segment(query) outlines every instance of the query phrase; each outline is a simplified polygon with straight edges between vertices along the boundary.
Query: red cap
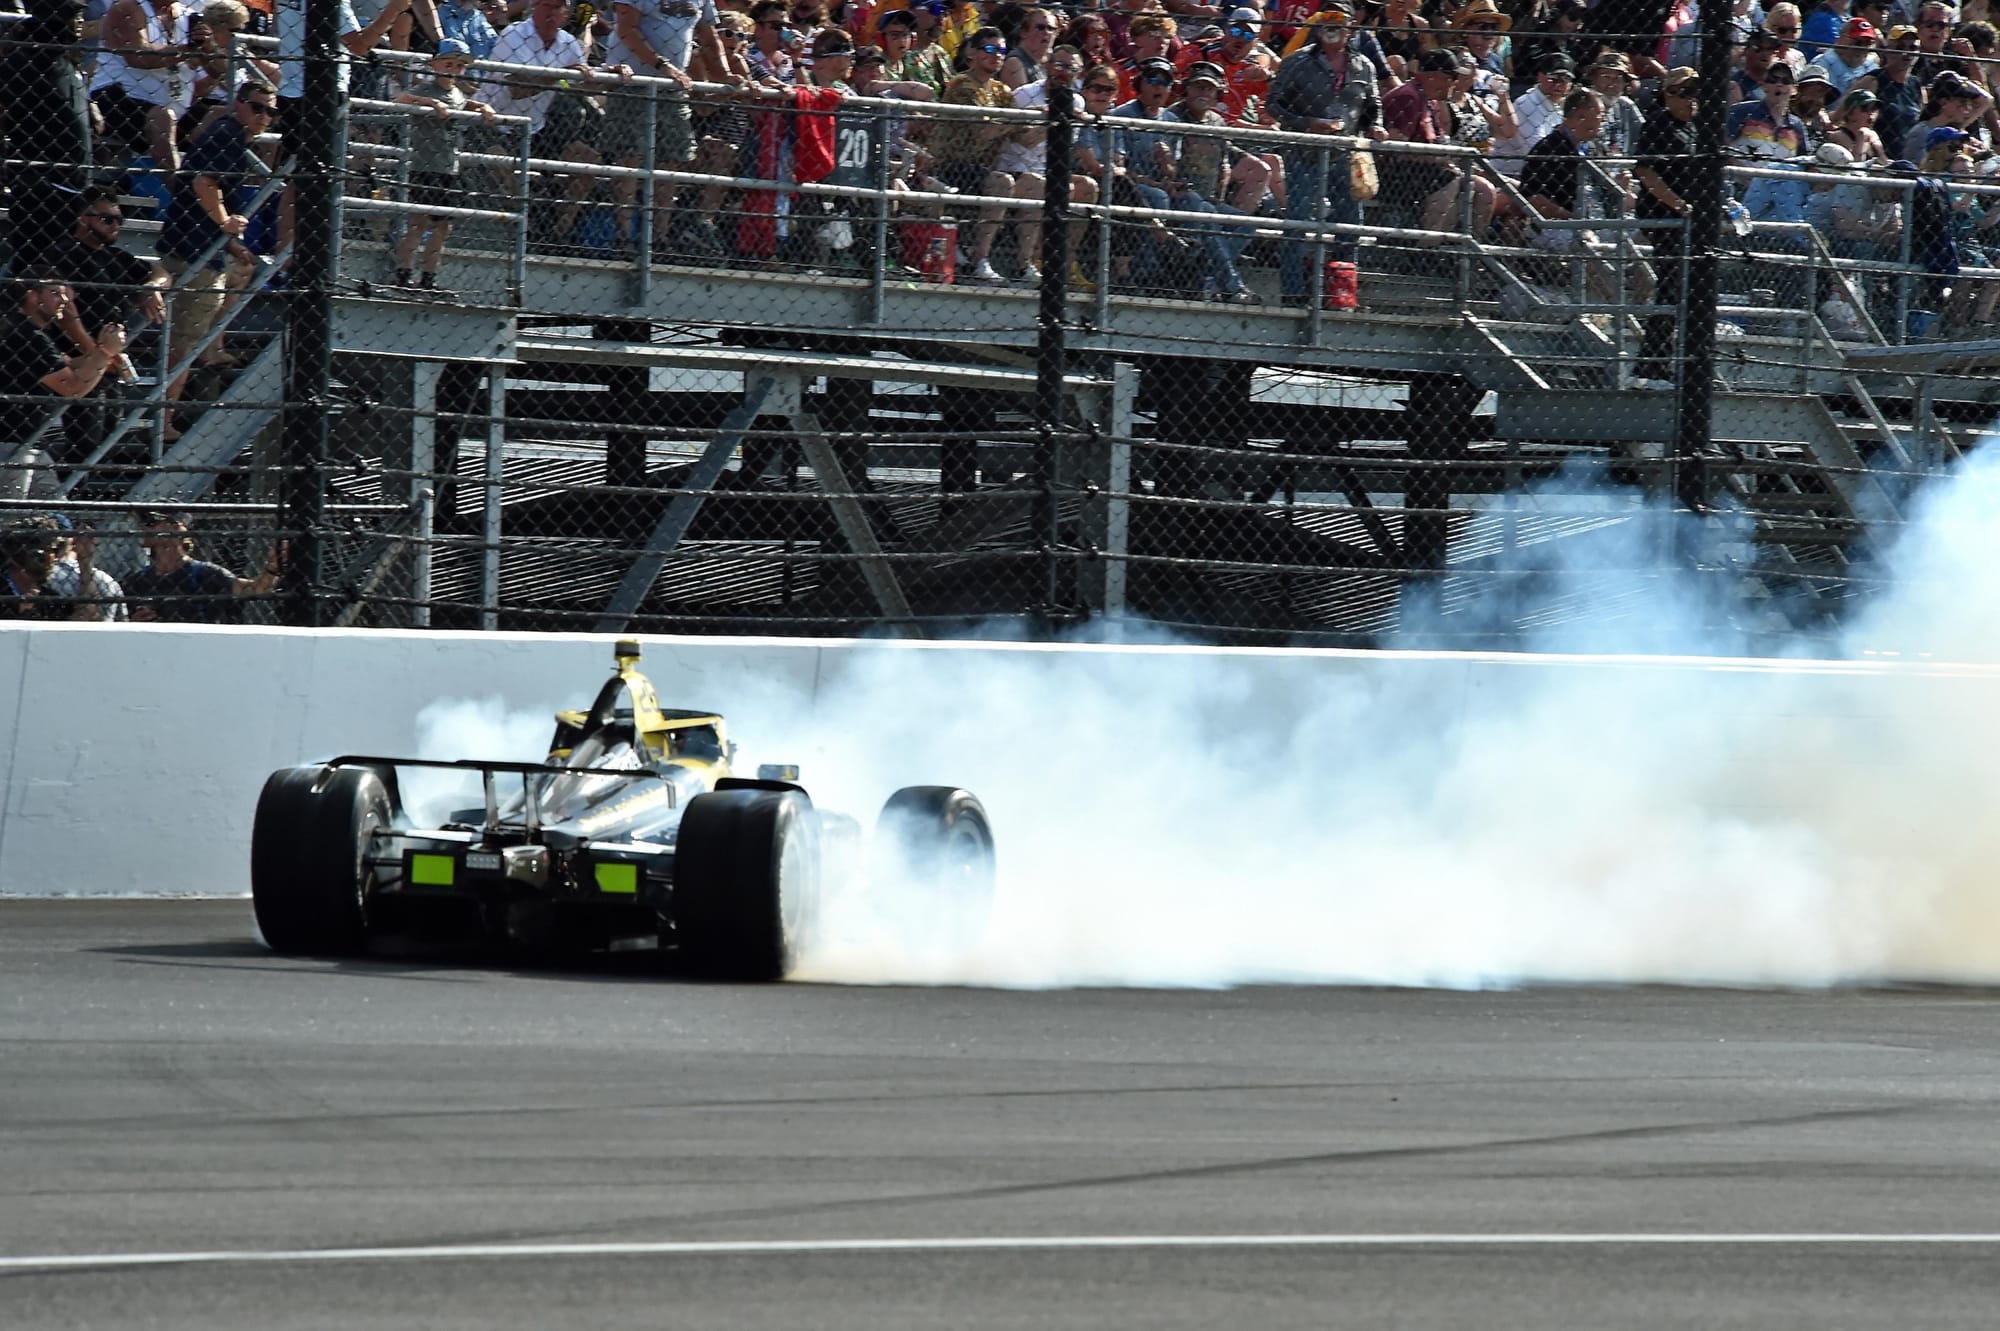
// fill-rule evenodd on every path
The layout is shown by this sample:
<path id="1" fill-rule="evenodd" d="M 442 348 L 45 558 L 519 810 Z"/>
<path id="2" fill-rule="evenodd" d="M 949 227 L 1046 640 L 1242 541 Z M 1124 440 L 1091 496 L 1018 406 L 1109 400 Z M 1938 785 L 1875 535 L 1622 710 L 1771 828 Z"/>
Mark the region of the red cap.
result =
<path id="1" fill-rule="evenodd" d="M 1845 39 L 1863 38 L 1880 41 L 1880 34 L 1874 25 L 1865 19 L 1856 18 L 1847 22 L 1840 33 Z"/>

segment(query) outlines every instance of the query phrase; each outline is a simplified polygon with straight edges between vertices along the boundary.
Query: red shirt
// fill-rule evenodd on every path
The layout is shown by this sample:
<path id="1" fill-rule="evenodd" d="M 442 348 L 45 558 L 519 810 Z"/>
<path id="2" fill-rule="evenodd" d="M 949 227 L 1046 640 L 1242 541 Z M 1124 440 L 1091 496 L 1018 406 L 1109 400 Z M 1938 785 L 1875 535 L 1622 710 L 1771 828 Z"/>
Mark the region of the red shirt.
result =
<path id="1" fill-rule="evenodd" d="M 1263 102 L 1272 81 L 1270 66 L 1260 59 L 1256 46 L 1246 47 L 1242 56 L 1233 61 L 1223 55 L 1224 38 L 1211 40 L 1189 44 L 1180 54 L 1176 63 L 1183 76 L 1193 63 L 1206 60 L 1222 69 L 1226 81 L 1219 99 L 1219 109 L 1229 124 L 1274 123 L 1263 109 Z M 1246 121 L 1246 112 L 1253 97 L 1258 100 L 1259 113 Z"/>
<path id="2" fill-rule="evenodd" d="M 1435 119 L 1436 111 L 1418 83 L 1413 79 L 1382 97 L 1381 104 L 1382 121 L 1385 128 L 1411 142 L 1430 144 L 1445 140 L 1448 136 L 1440 131 Z"/>

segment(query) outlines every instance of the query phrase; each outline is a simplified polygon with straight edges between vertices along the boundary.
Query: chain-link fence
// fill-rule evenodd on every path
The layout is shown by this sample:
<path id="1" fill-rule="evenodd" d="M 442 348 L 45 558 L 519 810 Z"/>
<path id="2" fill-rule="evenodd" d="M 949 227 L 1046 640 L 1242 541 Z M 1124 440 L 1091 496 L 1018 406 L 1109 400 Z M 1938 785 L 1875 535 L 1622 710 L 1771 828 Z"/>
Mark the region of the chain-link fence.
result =
<path id="1" fill-rule="evenodd" d="M 1344 4 L 1172 14 L 920 1 L 914 9 L 660 0 L 629 6 L 279 3 L 268 19 L 227 0 L 190 15 L 147 0 L 117 0 L 103 16 L 44 0 L 6 28 L 9 321 L 4 350 L 10 570 L 21 613 L 418 626 L 913 634 L 1115 632 L 1150 623 L 1225 642 L 1510 644 L 1565 626 L 1624 642 L 1670 592 L 1706 627 L 1780 636 L 1827 626 L 1870 590 L 1919 488 L 1971 446 L 1993 411 L 1986 333 L 2000 289 L 1984 248 L 2000 195 L 1985 179 L 1986 53 L 1931 47 L 1930 28 L 1839 24 L 1818 62 L 1794 59 L 1782 4 L 1761 21 L 1614 6 Z"/>

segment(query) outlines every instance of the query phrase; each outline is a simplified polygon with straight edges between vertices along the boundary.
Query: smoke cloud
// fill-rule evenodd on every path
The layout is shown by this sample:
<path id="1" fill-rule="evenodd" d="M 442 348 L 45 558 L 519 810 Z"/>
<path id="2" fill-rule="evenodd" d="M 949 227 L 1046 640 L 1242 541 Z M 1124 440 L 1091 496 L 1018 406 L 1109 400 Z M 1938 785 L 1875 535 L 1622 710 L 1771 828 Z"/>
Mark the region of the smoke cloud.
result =
<path id="1" fill-rule="evenodd" d="M 1983 585 L 2000 562 L 2000 466 L 1976 456 L 1917 512 L 1888 565 L 1896 589 L 1854 622 L 1830 660 L 1780 662 L 1713 656 L 1628 658 L 1198 650 L 1172 643 L 985 650 L 862 648 L 807 695 L 749 681 L 737 696 L 672 699 L 726 710 L 749 763 L 799 761 L 816 802 L 870 822 L 888 792 L 903 784 L 962 784 L 986 802 L 1000 848 L 999 898 L 984 937 L 956 949 L 911 936 L 880 896 L 861 889 L 829 899 L 800 978 L 829 982 L 1051 986 L 1223 986 L 1269 982 L 1491 987 L 1558 981 L 1815 987 L 1890 979 L 1984 982 L 2000 979 L 2000 823 L 1993 819 L 2000 615 Z M 517 711 L 494 701 L 442 703 L 425 714 L 423 745 L 437 756 L 499 755 L 491 739 L 505 729 L 528 737 L 507 756 L 539 753 L 549 708 Z M 1714 588 L 1649 585 L 1631 601 L 1629 641 L 1734 650 L 1738 642 L 1706 634 Z M 677 693 L 670 669 L 650 666 L 664 696 Z"/>

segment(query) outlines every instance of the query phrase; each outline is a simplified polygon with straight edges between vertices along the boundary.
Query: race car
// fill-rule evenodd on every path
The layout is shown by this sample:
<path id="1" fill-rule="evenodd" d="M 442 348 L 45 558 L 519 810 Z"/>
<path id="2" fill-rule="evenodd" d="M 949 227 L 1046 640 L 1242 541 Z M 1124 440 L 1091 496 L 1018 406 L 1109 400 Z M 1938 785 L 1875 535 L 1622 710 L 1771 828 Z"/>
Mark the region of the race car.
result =
<path id="1" fill-rule="evenodd" d="M 981 926 L 994 892 L 995 846 L 986 811 L 970 791 L 946 786 L 907 786 L 887 799 L 865 848 L 856 819 L 815 808 L 794 766 L 764 766 L 750 779 L 732 771 L 736 749 L 718 712 L 663 708 L 640 666 L 639 643 L 621 639 L 614 647 L 615 669 L 586 711 L 560 711 L 545 760 L 522 763 L 345 756 L 273 772 L 260 793 L 252 835 L 251 874 L 255 919 L 267 943 L 279 953 L 326 957 L 360 954 L 377 935 L 487 939 L 542 952 L 653 944 L 707 974 L 742 980 L 779 980 L 795 966 L 829 880 L 921 895 L 931 915 L 964 940 Z M 405 804 L 403 771 L 438 768 L 478 782 L 482 804 L 447 812 L 435 826 L 417 826 Z"/>

